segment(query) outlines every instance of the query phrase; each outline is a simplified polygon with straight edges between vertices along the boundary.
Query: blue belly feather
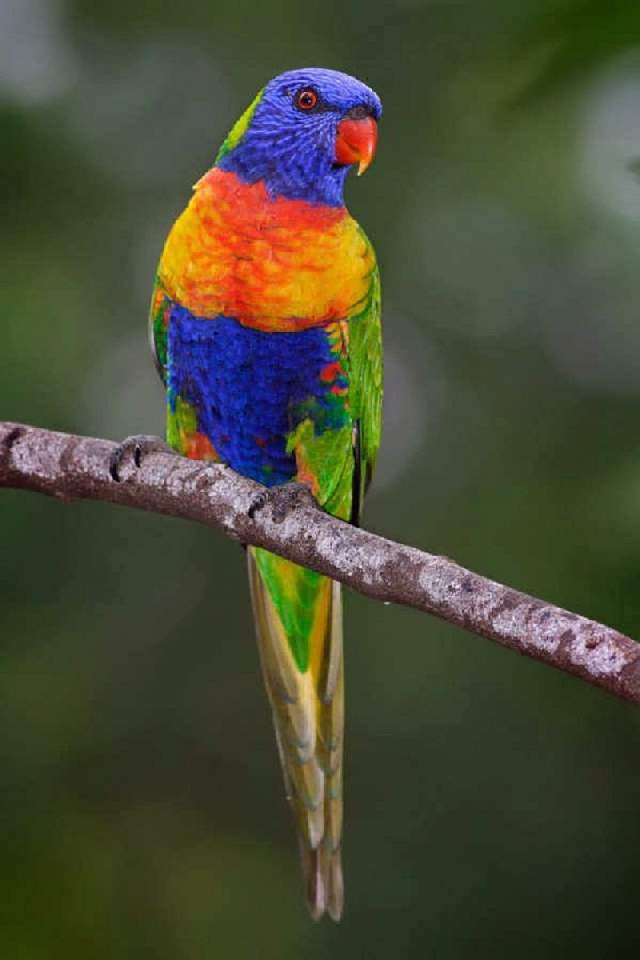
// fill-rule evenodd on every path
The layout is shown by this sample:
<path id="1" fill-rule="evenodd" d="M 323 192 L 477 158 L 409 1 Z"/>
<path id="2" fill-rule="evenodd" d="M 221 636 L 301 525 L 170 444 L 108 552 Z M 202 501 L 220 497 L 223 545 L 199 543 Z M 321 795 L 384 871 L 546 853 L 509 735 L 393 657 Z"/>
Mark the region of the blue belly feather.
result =
<path id="1" fill-rule="evenodd" d="M 271 333 L 245 327 L 233 318 L 221 316 L 214 319 L 197 317 L 175 303 L 171 309 L 168 334 L 168 402 L 173 413 L 179 397 L 196 410 L 198 430 L 207 436 L 224 462 L 240 473 L 269 486 L 290 481 L 296 474 L 295 456 L 287 450 L 287 437 L 305 417 L 311 417 L 317 433 L 343 426 L 348 416 L 346 399 L 335 395 L 330 388 L 336 383 L 347 386 L 344 376 L 327 383 L 320 380 L 320 371 L 337 359 L 326 331 L 321 327 L 290 333 Z"/>

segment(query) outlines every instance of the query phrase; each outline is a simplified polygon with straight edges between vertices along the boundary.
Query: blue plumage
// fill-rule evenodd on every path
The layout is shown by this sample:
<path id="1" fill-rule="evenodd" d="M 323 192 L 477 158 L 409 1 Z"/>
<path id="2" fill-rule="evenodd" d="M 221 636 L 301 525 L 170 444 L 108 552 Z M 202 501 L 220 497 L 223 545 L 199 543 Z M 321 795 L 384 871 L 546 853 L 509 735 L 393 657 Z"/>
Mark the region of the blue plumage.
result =
<path id="1" fill-rule="evenodd" d="M 308 415 L 313 421 L 317 433 L 342 426 L 346 416 L 344 404 L 330 389 L 337 384 L 346 386 L 346 379 L 322 382 L 320 372 L 336 359 L 325 328 L 314 328 L 292 333 L 270 333 L 245 327 L 233 318 L 220 316 L 215 319 L 195 317 L 185 308 L 175 304 L 171 308 L 168 339 L 168 403 L 175 414 L 178 396 L 196 410 L 199 431 L 206 434 L 223 461 L 242 474 L 269 486 L 290 481 L 296 473 L 295 457 L 286 450 L 287 435 Z"/>

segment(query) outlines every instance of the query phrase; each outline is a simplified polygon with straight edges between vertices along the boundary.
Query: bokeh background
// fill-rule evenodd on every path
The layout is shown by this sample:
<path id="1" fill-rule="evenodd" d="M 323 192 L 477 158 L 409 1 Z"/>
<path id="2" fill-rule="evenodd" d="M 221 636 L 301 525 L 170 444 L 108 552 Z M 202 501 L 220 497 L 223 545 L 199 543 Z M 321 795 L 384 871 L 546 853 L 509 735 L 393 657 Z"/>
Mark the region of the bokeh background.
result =
<path id="1" fill-rule="evenodd" d="M 233 121 L 267 78 L 294 65 L 325 65 L 355 73 L 376 88 L 385 102 L 379 157 L 365 179 L 348 184 L 348 203 L 377 246 L 384 281 L 387 366 L 386 436 L 366 521 L 373 530 L 448 555 L 480 572 L 640 636 L 640 8 L 636 0 L 392 0 L 256 3 L 246 0 L 3 0 L 0 4 L 1 281 L 0 417 L 112 438 L 162 430 L 163 400 L 146 345 L 146 312 L 154 268 L 166 232 Z M 198 526 L 89 503 L 71 506 L 6 490 L 1 496 L 0 775 L 1 782 L 0 955 L 8 960 L 266 958 L 599 958 L 637 955 L 640 834 L 640 720 L 637 710 L 595 689 L 414 612 L 347 597 L 348 734 L 345 857 L 348 911 L 341 926 L 311 924 L 303 906 L 296 852 L 258 669 L 241 553 L 230 541 Z"/>

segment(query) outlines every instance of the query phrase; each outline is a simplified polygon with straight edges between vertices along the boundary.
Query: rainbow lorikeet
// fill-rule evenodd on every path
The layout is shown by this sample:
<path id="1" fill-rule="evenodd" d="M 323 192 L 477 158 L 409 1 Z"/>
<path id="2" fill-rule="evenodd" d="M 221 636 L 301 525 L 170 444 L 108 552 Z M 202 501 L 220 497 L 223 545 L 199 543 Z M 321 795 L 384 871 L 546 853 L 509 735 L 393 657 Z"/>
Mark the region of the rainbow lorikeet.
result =
<path id="1" fill-rule="evenodd" d="M 288 71 L 268 83 L 238 120 L 220 147 L 213 167 L 197 182 L 192 200 L 172 228 L 162 253 L 153 294 L 150 321 L 153 349 L 167 392 L 169 446 L 186 457 L 224 462 L 240 473 L 268 486 L 294 481 L 307 485 L 326 512 L 357 524 L 379 446 L 382 391 L 382 359 L 379 276 L 372 245 L 344 206 L 343 190 L 347 173 L 355 163 L 363 173 L 373 158 L 382 103 L 370 87 L 343 73 L 315 68 Z M 327 912 L 337 921 L 344 909 L 341 858 L 343 732 L 343 652 L 340 584 L 259 548 L 249 547 L 247 554 L 250 588 L 261 660 L 288 797 L 296 819 L 309 906 L 314 919 Z"/>

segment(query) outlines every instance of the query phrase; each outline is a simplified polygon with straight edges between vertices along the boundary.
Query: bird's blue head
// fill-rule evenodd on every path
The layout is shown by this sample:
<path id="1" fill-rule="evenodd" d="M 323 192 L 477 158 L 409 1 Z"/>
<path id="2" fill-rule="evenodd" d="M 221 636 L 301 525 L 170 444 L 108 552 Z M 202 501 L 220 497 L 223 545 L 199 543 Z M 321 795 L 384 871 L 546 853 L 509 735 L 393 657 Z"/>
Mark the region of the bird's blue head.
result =
<path id="1" fill-rule="evenodd" d="M 289 71 L 278 76 L 268 83 L 234 126 L 220 149 L 216 161 L 218 168 L 235 173 L 246 183 L 264 181 L 271 196 L 306 200 L 314 203 L 342 206 L 344 182 L 350 166 L 357 162 L 361 173 L 369 165 L 375 152 L 378 121 L 382 111 L 380 99 L 372 89 L 349 75 L 321 68 L 309 68 Z"/>

